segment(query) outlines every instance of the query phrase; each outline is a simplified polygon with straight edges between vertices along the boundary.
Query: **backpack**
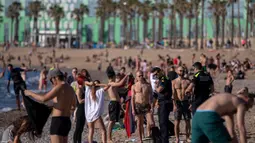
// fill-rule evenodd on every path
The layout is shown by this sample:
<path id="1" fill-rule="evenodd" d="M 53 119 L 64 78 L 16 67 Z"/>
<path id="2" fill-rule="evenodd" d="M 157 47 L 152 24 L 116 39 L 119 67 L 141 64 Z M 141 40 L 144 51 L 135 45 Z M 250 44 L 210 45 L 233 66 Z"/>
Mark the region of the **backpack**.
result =
<path id="1" fill-rule="evenodd" d="M 151 135 L 153 142 L 154 143 L 162 143 L 162 141 L 160 131 L 158 127 L 152 127 L 151 130 Z"/>

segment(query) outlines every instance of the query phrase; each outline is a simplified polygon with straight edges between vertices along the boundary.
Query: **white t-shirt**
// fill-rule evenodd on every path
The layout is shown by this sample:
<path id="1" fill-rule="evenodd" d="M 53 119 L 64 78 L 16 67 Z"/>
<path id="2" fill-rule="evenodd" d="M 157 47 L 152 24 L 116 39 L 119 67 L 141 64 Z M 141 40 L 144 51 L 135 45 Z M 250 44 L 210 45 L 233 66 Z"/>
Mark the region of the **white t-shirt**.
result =
<path id="1" fill-rule="evenodd" d="M 155 90 L 155 84 L 156 80 L 154 79 L 153 78 L 153 73 L 150 74 L 150 80 L 153 93 Z"/>
<path id="2" fill-rule="evenodd" d="M 101 88 L 97 90 L 96 91 L 96 101 L 93 100 L 91 96 L 91 91 L 90 87 L 86 86 L 85 93 L 85 102 L 86 100 L 84 107 L 85 105 L 85 116 L 88 123 L 93 122 L 99 118 L 99 117 L 103 115 L 104 111 L 104 98 L 105 92 L 103 88 Z"/>

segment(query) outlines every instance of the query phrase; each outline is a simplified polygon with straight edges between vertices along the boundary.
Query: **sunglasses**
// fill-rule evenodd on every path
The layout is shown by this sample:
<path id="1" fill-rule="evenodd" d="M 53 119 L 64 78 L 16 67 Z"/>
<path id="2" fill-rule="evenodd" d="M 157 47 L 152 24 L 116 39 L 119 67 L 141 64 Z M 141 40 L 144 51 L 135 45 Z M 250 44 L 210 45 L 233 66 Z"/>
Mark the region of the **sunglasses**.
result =
<path id="1" fill-rule="evenodd" d="M 138 77 L 143 77 L 143 75 L 139 75 Z"/>

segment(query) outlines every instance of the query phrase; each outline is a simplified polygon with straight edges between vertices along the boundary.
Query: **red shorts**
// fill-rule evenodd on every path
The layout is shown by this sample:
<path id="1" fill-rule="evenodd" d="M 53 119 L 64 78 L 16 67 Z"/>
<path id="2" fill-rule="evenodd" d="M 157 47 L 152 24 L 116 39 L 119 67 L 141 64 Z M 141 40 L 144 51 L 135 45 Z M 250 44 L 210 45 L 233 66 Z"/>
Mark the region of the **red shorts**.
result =
<path id="1" fill-rule="evenodd" d="M 42 80 L 42 85 L 46 85 L 47 84 L 47 80 L 45 79 Z"/>

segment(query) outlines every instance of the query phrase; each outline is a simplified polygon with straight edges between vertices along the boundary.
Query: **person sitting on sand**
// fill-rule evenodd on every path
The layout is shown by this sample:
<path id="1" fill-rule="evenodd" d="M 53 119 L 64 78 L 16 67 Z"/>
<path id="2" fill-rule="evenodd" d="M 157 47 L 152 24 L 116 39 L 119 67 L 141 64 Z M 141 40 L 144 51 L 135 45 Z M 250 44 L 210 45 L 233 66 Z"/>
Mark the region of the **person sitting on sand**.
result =
<path id="1" fill-rule="evenodd" d="M 237 122 L 237 126 L 239 130 L 240 140 L 241 143 L 246 143 L 247 141 L 245 125 L 245 113 L 253 106 L 254 102 L 254 94 L 248 93 L 248 88 L 242 88 L 238 93 L 238 95 L 235 95 L 227 93 L 223 93 L 217 94 L 206 101 L 198 107 L 192 121 L 192 143 L 204 143 L 209 142 L 218 143 L 238 142 L 235 134 L 234 123 L 234 116 L 236 113 Z M 226 127 L 224 126 L 222 116 L 226 122 Z"/>
<path id="2" fill-rule="evenodd" d="M 10 124 L 4 131 L 2 135 L 2 138 L 1 143 L 21 143 L 20 137 L 25 133 L 29 133 L 29 134 L 32 140 L 33 139 L 36 137 L 40 137 L 40 134 L 37 133 L 35 128 L 32 127 L 32 124 L 28 116 L 27 115 L 25 116 L 20 117 Z"/>
<path id="3" fill-rule="evenodd" d="M 86 99 L 85 106 L 85 113 L 86 119 L 88 123 L 89 132 L 88 135 L 88 143 L 93 143 L 93 137 L 95 125 L 98 125 L 102 133 L 102 142 L 105 143 L 106 143 L 106 130 L 105 126 L 103 122 L 102 115 L 104 111 L 104 101 L 105 91 L 107 91 L 110 86 L 109 85 L 101 84 L 100 85 L 100 81 L 96 80 L 89 85 L 91 86 L 87 86 L 90 84 L 86 84 L 85 95 L 85 101 Z M 100 88 L 100 86 L 102 86 L 105 88 Z"/>
<path id="4" fill-rule="evenodd" d="M 150 84 L 146 82 L 145 78 L 144 80 L 144 75 L 142 71 L 138 71 L 136 74 L 136 77 L 137 81 L 132 87 L 132 100 L 131 102 L 133 115 L 136 116 L 137 120 L 137 127 L 139 135 L 140 142 L 142 142 L 142 138 L 144 131 L 143 126 L 144 120 L 144 116 L 146 116 L 147 124 L 147 136 L 150 136 L 150 131 L 151 127 L 155 126 L 155 124 L 153 118 L 153 113 L 154 105 L 153 107 L 152 89 Z"/>
<path id="5" fill-rule="evenodd" d="M 108 90 L 108 93 L 110 101 L 108 108 L 109 112 L 109 116 L 110 120 L 107 131 L 108 133 L 107 137 L 108 141 L 106 142 L 113 142 L 112 139 L 112 129 L 115 124 L 115 122 L 118 122 L 119 120 L 121 106 L 120 103 L 120 98 L 118 93 L 117 90 L 119 87 L 123 86 L 126 80 L 129 75 L 126 75 L 120 82 L 116 82 L 116 77 L 114 71 L 112 73 L 112 71 L 108 73 L 109 83 L 107 84 L 111 86 L 110 87 Z"/>
<path id="6" fill-rule="evenodd" d="M 52 99 L 54 103 L 53 107 L 51 125 L 50 130 L 51 142 L 54 143 L 67 143 L 68 141 L 68 135 L 71 128 L 71 122 L 70 118 L 71 112 L 75 107 L 76 101 L 75 97 L 75 93 L 71 86 L 64 81 L 64 74 L 58 69 L 54 69 L 49 72 L 49 79 L 52 83 L 54 86 L 52 90 L 46 94 L 44 95 L 40 95 L 28 90 L 24 90 L 26 95 L 31 97 L 40 102 L 46 102 Z"/>
<path id="7" fill-rule="evenodd" d="M 225 88 L 224 86 L 224 91 L 227 93 L 232 93 L 233 84 L 232 84 L 234 81 L 235 80 L 233 75 L 233 71 L 231 70 L 229 70 L 227 74 L 226 83 Z"/>

